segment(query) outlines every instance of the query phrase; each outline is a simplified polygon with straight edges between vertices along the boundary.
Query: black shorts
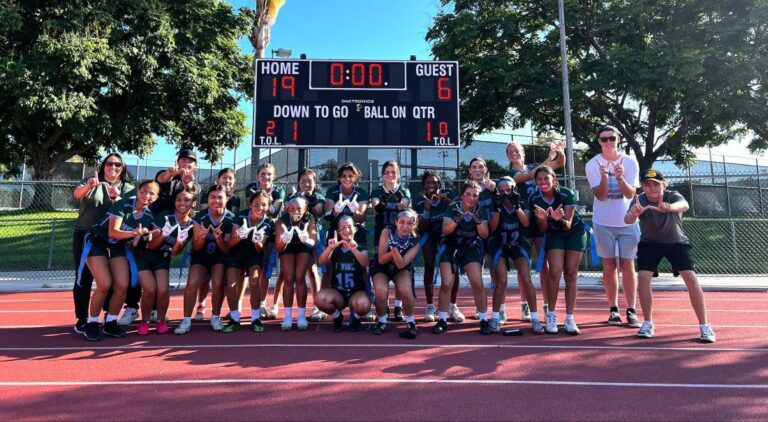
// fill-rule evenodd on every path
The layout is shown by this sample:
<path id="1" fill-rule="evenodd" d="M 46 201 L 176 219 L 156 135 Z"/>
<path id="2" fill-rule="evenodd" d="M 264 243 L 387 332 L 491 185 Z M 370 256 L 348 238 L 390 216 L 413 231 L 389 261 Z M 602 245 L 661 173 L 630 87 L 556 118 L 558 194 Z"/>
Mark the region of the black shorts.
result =
<path id="1" fill-rule="evenodd" d="M 279 252 L 279 256 L 286 254 L 297 255 L 301 253 L 306 253 L 313 257 L 314 247 L 307 245 L 303 243 L 289 243 L 287 247 L 281 252 Z"/>
<path id="2" fill-rule="evenodd" d="M 227 255 L 226 268 L 236 268 L 246 270 L 254 266 L 262 267 L 264 264 L 264 256 L 263 251 L 258 251 L 246 249 L 247 250 L 239 250 L 235 252 L 231 252 Z"/>
<path id="3" fill-rule="evenodd" d="M 335 290 L 342 295 L 344 303 L 342 308 L 349 308 L 349 302 L 352 296 L 358 292 L 362 291 L 366 293 L 370 302 L 372 303 L 374 302 L 374 298 L 372 293 L 363 289 L 359 290 Z"/>
<path id="4" fill-rule="evenodd" d="M 648 271 L 653 272 L 656 277 L 658 266 L 662 258 L 666 258 L 670 262 L 675 276 L 679 275 L 680 271 L 694 271 L 694 265 L 691 250 L 691 245 L 687 244 L 653 244 L 646 242 L 641 242 L 638 244 L 637 265 L 637 271 Z"/>
<path id="5" fill-rule="evenodd" d="M 379 264 L 376 256 L 374 256 L 375 261 L 372 265 L 371 270 L 371 275 L 372 279 L 376 274 L 381 273 L 385 274 L 388 278 L 390 280 L 394 281 L 395 277 L 399 272 L 409 270 L 413 276 L 413 271 L 412 264 L 410 264 L 403 269 L 398 269 L 396 265 L 392 262 L 385 264 Z"/>
<path id="6" fill-rule="evenodd" d="M 137 268 L 138 271 L 143 271 L 147 270 L 151 271 L 164 270 L 170 270 L 171 256 L 170 251 L 165 251 L 151 250 L 149 251 L 135 252 L 133 253 Z"/>
<path id="7" fill-rule="evenodd" d="M 225 265 L 227 260 L 227 256 L 217 250 L 214 254 L 207 254 L 202 251 L 193 251 L 191 256 L 190 267 L 194 265 L 201 265 L 209 271 L 216 265 Z"/>
<path id="8" fill-rule="evenodd" d="M 102 256 L 109 258 L 125 257 L 125 244 L 123 243 L 112 244 L 99 238 L 92 238 L 91 243 L 91 248 L 88 255 L 89 257 Z"/>

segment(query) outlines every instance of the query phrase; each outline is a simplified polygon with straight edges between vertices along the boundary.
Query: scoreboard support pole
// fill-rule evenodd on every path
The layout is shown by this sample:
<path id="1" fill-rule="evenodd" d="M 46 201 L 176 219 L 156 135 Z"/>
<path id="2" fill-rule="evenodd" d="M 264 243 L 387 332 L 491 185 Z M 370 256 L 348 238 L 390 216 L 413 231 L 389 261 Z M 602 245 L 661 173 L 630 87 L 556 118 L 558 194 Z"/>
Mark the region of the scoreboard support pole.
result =
<path id="1" fill-rule="evenodd" d="M 417 177 L 418 167 L 418 149 L 411 149 L 411 173 L 410 177 L 413 181 L 409 188 L 411 192 L 415 192 L 419 189 L 418 184 L 416 181 Z"/>
<path id="2" fill-rule="evenodd" d="M 298 148 L 297 167 L 297 172 L 298 172 L 302 171 L 307 165 L 306 152 L 308 151 L 304 148 L 300 148 L 299 150 Z M 297 183 L 298 181 L 298 173 L 297 174 Z"/>

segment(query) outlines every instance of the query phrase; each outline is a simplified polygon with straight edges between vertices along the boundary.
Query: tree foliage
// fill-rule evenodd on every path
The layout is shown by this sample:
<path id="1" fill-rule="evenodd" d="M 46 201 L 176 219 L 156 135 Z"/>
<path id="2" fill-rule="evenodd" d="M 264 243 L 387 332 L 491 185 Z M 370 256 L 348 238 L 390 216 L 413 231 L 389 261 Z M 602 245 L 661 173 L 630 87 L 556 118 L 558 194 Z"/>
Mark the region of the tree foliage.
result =
<path id="1" fill-rule="evenodd" d="M 768 2 L 761 0 L 635 0 L 629 1 L 565 0 L 573 128 L 575 139 L 586 143 L 597 152 L 596 129 L 605 122 L 619 128 L 628 148 L 634 152 L 643 168 L 649 167 L 656 159 L 667 156 L 682 164 L 690 160 L 692 148 L 718 144 L 748 136 L 752 151 L 768 148 Z M 478 134 L 506 126 L 521 127 L 528 120 L 540 131 L 563 131 L 562 86 L 559 45 L 558 9 L 556 1 L 443 0 L 443 8 L 427 35 L 435 58 L 459 60 L 461 68 L 462 132 L 468 141 Z"/>
<path id="2" fill-rule="evenodd" d="M 37 179 L 46 179 L 63 162 L 77 154 L 92 163 L 104 150 L 143 154 L 150 152 L 158 136 L 181 146 L 198 148 L 209 160 L 217 161 L 223 149 L 236 147 L 246 134 L 245 115 L 237 106 L 245 94 L 250 93 L 250 59 L 240 51 L 237 42 L 251 28 L 248 13 L 237 13 L 225 2 L 213 0 L 7 0 L 0 3 L 0 143 L 0 167 L 10 173 L 26 160 L 32 165 Z"/>

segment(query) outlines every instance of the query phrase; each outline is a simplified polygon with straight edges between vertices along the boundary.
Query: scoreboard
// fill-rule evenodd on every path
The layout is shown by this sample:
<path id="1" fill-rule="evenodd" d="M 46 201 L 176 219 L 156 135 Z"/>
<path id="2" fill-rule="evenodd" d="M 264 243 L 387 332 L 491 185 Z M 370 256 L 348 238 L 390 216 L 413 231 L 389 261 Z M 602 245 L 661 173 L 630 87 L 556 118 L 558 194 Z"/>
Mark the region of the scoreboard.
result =
<path id="1" fill-rule="evenodd" d="M 458 148 L 460 143 L 459 134 L 458 61 L 398 61 L 258 59 L 255 67 L 253 147 L 336 148 Z"/>

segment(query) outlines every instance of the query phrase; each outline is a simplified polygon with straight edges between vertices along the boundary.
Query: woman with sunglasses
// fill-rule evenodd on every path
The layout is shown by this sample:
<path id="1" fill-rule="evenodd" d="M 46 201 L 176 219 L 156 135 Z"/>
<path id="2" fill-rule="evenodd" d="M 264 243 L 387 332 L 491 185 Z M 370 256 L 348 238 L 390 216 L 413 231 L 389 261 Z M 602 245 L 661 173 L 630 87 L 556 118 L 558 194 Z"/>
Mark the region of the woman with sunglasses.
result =
<path id="1" fill-rule="evenodd" d="M 93 225 L 99 223 L 112 205 L 128 193 L 134 190 L 134 185 L 130 181 L 124 162 L 120 154 L 116 153 L 109 153 L 104 159 L 93 175 L 80 181 L 73 194 L 74 199 L 80 201 L 78 216 L 75 222 L 73 237 L 73 258 L 76 274 L 79 273 L 79 283 L 75 283 L 73 287 L 73 296 L 76 320 L 74 331 L 80 334 L 84 333 L 87 318 L 93 280 L 93 276 L 81 258 L 86 236 Z"/>

